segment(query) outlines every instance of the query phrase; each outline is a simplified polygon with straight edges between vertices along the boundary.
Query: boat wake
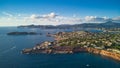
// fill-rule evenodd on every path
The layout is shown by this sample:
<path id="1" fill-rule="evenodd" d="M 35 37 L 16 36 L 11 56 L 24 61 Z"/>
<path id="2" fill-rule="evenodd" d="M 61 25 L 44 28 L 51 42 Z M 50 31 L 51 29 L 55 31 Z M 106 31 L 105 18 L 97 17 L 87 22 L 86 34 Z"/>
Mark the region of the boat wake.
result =
<path id="1" fill-rule="evenodd" d="M 8 52 L 16 48 L 16 46 L 14 46 L 9 49 L 4 50 L 2 53 L 3 54 Z"/>
<path id="2" fill-rule="evenodd" d="M 12 50 L 16 48 L 16 46 L 11 47 L 13 48 L 9 48 Z"/>

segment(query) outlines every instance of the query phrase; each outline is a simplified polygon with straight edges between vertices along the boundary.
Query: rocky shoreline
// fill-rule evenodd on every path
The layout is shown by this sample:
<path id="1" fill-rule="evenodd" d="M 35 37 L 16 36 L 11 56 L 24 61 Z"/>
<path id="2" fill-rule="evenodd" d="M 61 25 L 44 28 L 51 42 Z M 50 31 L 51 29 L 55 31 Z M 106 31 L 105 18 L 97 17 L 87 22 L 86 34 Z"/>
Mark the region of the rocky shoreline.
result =
<path id="1" fill-rule="evenodd" d="M 104 50 L 97 49 L 93 48 L 87 48 L 87 51 L 90 53 L 97 54 L 111 58 L 116 60 L 120 61 L 120 54 L 119 54 L 112 52 Z"/>
<path id="2" fill-rule="evenodd" d="M 87 52 L 87 48 L 79 47 L 81 48 L 74 48 L 67 46 L 57 46 L 55 47 L 54 47 L 46 49 L 39 49 L 33 50 L 35 49 L 28 49 L 30 48 L 26 49 L 23 49 L 22 52 L 24 54 L 30 54 L 39 53 L 52 54 L 69 54 L 81 52 Z"/>
<path id="3" fill-rule="evenodd" d="M 33 54 L 38 53 L 53 54 L 66 54 L 79 53 L 83 52 L 96 54 L 104 56 L 120 61 L 120 55 L 119 50 L 107 48 L 109 47 L 113 44 L 112 42 L 108 42 L 107 38 L 105 37 L 107 36 L 111 37 L 112 36 L 108 35 L 108 33 L 104 35 L 102 34 L 104 33 L 100 34 L 94 34 L 89 32 L 83 31 L 79 31 L 77 32 L 60 32 L 56 34 L 48 34 L 48 36 L 50 36 L 54 37 L 55 41 L 49 42 L 51 41 L 46 41 L 39 44 L 37 44 L 32 48 L 27 48 L 22 50 L 22 53 L 25 54 Z M 101 43 L 103 42 L 105 42 L 106 46 L 105 47 L 101 44 L 100 46 L 100 43 L 97 43 L 97 42 L 101 41 L 102 37 L 103 39 L 104 40 L 106 39 L 106 41 L 102 41 Z M 90 39 L 93 38 L 92 40 L 88 40 L 86 39 Z M 98 44 L 95 45 L 94 43 L 96 43 Z M 119 42 L 118 38 L 117 41 L 118 42 Z M 85 40 L 87 41 L 82 41 Z M 93 40 L 94 42 L 93 44 Z M 99 46 L 97 45 L 99 44 Z M 87 42 L 88 41 L 90 42 Z"/>
<path id="4" fill-rule="evenodd" d="M 120 54 L 119 54 L 112 52 L 104 50 L 92 48 L 88 48 L 87 46 L 87 48 L 83 47 L 78 47 L 74 48 L 67 46 L 57 46 L 55 47 L 54 47 L 46 49 L 36 49 L 32 48 L 24 49 L 22 51 L 23 54 L 33 54 L 38 53 L 51 54 L 66 54 L 79 53 L 83 52 L 96 54 L 99 55 L 105 56 L 116 60 L 120 61 Z"/>

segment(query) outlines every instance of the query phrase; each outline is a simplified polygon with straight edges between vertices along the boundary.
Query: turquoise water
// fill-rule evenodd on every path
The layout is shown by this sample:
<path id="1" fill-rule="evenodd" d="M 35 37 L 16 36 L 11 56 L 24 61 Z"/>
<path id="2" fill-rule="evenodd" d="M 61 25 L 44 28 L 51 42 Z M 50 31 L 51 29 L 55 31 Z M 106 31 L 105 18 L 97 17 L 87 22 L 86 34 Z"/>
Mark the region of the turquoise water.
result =
<path id="1" fill-rule="evenodd" d="M 71 30 L 67 30 L 51 29 L 45 29 L 43 30 L 35 28 L 33 29 L 24 28 L 24 29 L 12 27 L 10 28 L 6 27 L 0 27 L 0 68 L 120 68 L 120 62 L 116 61 L 112 59 L 110 59 L 106 57 L 104 57 L 97 55 L 86 53 L 70 54 L 33 54 L 29 55 L 21 54 L 21 50 L 25 48 L 30 48 L 34 46 L 35 44 L 40 43 L 46 40 L 51 41 L 54 39 L 50 37 L 46 37 L 46 35 L 45 35 L 47 32 L 54 33 L 60 31 L 73 31 Z M 14 36 L 9 36 L 5 34 L 13 31 L 33 31 L 38 33 L 42 33 L 43 35 L 30 35 Z"/>

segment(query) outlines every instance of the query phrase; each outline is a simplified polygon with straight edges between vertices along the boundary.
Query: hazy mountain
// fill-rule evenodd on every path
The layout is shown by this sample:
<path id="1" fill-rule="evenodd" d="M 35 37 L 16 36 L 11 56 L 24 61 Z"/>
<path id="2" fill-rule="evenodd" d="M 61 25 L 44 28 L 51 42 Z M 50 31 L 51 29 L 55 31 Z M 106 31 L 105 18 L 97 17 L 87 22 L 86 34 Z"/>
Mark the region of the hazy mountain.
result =
<path id="1" fill-rule="evenodd" d="M 51 29 L 59 28 L 60 29 L 64 29 L 69 28 L 67 29 L 72 28 L 120 28 L 120 23 L 112 22 L 113 21 L 108 21 L 104 23 L 89 23 L 77 24 L 71 25 L 67 24 L 63 25 L 65 24 L 55 26 L 53 25 L 29 25 L 23 26 L 25 25 L 21 26 L 17 26 L 20 28 L 38 28 Z"/>

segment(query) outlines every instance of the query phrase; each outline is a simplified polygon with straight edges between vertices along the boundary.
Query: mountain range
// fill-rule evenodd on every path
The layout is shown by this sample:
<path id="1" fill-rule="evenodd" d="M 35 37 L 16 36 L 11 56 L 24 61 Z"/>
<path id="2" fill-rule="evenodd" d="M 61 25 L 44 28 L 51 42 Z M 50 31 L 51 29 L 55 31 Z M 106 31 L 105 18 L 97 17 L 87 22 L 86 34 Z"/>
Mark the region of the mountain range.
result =
<path id="1" fill-rule="evenodd" d="M 77 24 L 71 25 L 67 24 L 57 25 L 58 26 L 50 25 L 32 25 L 34 24 L 30 25 L 23 25 L 17 27 L 19 28 L 36 28 L 49 29 L 57 29 L 55 28 L 63 29 L 76 28 L 120 28 L 120 23 L 117 23 L 112 21 L 108 21 L 104 23 L 89 23 Z"/>

